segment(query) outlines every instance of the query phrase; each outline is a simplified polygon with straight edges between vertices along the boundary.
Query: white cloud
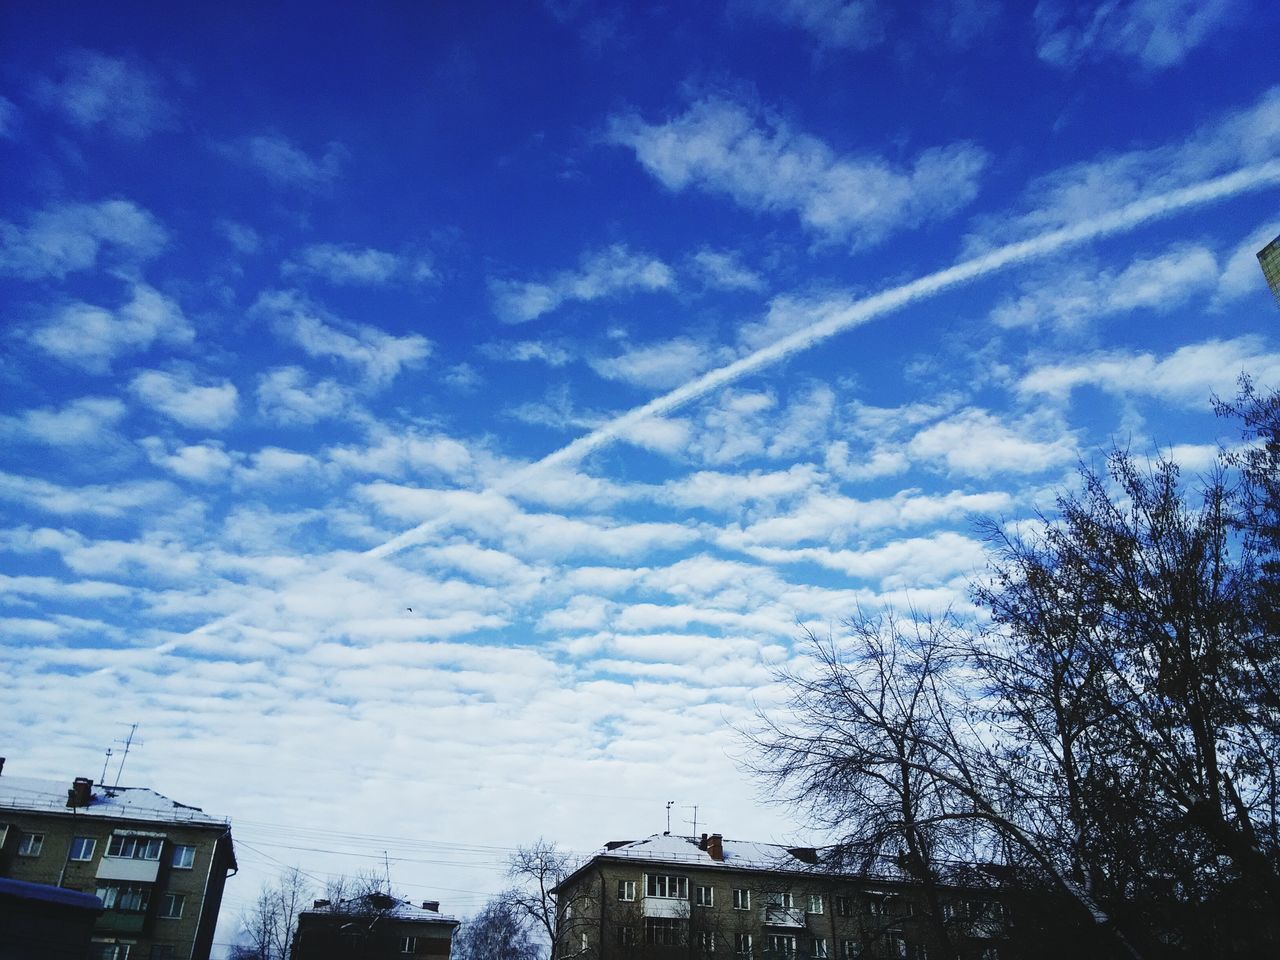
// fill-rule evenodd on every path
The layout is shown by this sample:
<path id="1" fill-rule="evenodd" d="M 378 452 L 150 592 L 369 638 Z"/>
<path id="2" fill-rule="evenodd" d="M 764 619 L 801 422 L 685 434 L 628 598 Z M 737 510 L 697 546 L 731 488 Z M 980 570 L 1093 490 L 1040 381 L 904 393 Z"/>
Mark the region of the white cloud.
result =
<path id="1" fill-rule="evenodd" d="M 1227 255 L 1224 261 L 1218 291 L 1219 300 L 1227 301 L 1253 293 L 1266 295 L 1266 283 L 1259 267 L 1257 252 L 1267 243 L 1280 234 L 1280 223 L 1273 220 L 1265 223 L 1253 231 Z"/>
<path id="2" fill-rule="evenodd" d="M 424 258 L 413 259 L 373 248 L 361 248 L 349 245 L 322 243 L 305 247 L 282 265 L 282 273 L 287 276 L 300 274 L 314 276 L 336 285 L 383 285 L 397 279 L 404 279 L 418 282 L 430 280 L 434 275 L 429 262 Z"/>
<path id="3" fill-rule="evenodd" d="M 1273 87 L 1263 94 L 1255 104 L 1205 124 L 1181 142 L 1111 155 L 1101 159 L 1073 164 L 1033 181 L 1026 191 L 1023 211 L 1009 216 L 979 219 L 980 235 L 967 238 L 971 248 L 982 250 L 1073 224 L 1101 218 L 1138 199 L 1164 193 L 1241 166 L 1265 162 L 1280 154 L 1280 87 Z"/>
<path id="4" fill-rule="evenodd" d="M 1071 329 L 1077 328 L 1096 318 L 1141 308 L 1164 312 L 1180 306 L 1195 293 L 1214 289 L 1219 284 L 1219 269 L 1213 253 L 1203 246 L 1179 246 L 1153 257 L 1136 259 L 1120 272 L 1105 270 L 1072 272 L 1063 277 L 1023 283 L 1020 297 L 1003 300 L 992 310 L 991 319 L 997 325 L 1008 328 L 1049 326 Z"/>
<path id="5" fill-rule="evenodd" d="M 735 252 L 717 251 L 703 248 L 694 255 L 693 262 L 709 287 L 731 290 L 763 291 L 767 285 L 764 277 L 742 264 L 739 256 Z"/>
<path id="6" fill-rule="evenodd" d="M 146 437 L 139 441 L 151 463 L 180 477 L 202 483 L 215 483 L 225 478 L 235 463 L 235 459 L 218 443 L 210 442 L 188 445 L 171 445 L 157 437 Z"/>
<path id="7" fill-rule="evenodd" d="M 739 0 L 735 8 L 762 18 L 768 18 L 806 32 L 822 47 L 843 48 L 863 51 L 879 44 L 884 38 L 884 16 L 877 0 Z"/>
<path id="8" fill-rule="evenodd" d="M 915 459 L 941 460 L 954 473 L 981 477 L 1000 472 L 1021 473 L 1038 473 L 1070 462 L 1077 457 L 1076 443 L 1071 436 L 1062 434 L 1043 439 L 1033 435 L 1045 431 L 1026 421 L 1006 424 L 985 410 L 968 409 L 918 432 L 908 445 L 908 453 Z"/>
<path id="9" fill-rule="evenodd" d="M 538 361 L 555 368 L 566 366 L 574 357 L 565 347 L 551 342 L 535 340 L 523 340 L 521 341 L 492 341 L 481 345 L 479 349 L 482 354 L 491 359 L 509 362 L 527 362 Z"/>
<path id="10" fill-rule="evenodd" d="M 403 368 L 416 366 L 432 353 L 432 344 L 427 338 L 414 334 L 398 337 L 368 325 L 345 323 L 330 317 L 295 291 L 269 291 L 261 295 L 251 310 L 251 315 L 268 318 L 278 335 L 297 344 L 311 357 L 338 359 L 362 369 L 370 386 L 382 386 L 394 379 Z"/>
<path id="11" fill-rule="evenodd" d="M 153 258 L 163 249 L 168 235 L 151 214 L 129 201 L 111 200 L 93 204 L 60 204 L 36 213 L 25 228 L 0 220 L 0 272 L 26 279 L 53 277 L 61 279 L 69 273 L 94 268 L 102 251 L 107 251 L 115 262 L 130 264 Z"/>
<path id="12" fill-rule="evenodd" d="M 90 485 L 78 487 L 66 486 L 35 478 L 0 472 L 0 497 L 25 504 L 54 514 L 88 514 L 117 517 L 154 506 L 170 497 L 174 489 L 169 484 L 156 481 L 128 481 L 115 484 Z"/>
<path id="13" fill-rule="evenodd" d="M 727 195 L 746 208 L 769 213 L 795 213 L 809 230 L 829 239 L 870 245 L 897 230 L 954 213 L 978 195 L 978 178 L 986 164 L 986 153 L 970 142 L 926 149 L 905 165 L 874 156 L 840 156 L 818 138 L 794 131 L 779 117 L 756 117 L 743 106 L 718 98 L 703 98 L 681 115 L 662 124 L 647 124 L 635 116 L 615 117 L 610 126 L 611 141 L 633 149 L 639 162 L 670 191 L 694 188 Z"/>
<path id="14" fill-rule="evenodd" d="M 265 417 L 279 424 L 309 424 L 335 417 L 347 410 L 353 401 L 349 389 L 331 379 L 322 379 L 314 382 L 303 368 L 296 366 L 275 367 L 260 376 L 256 392 L 259 412 Z"/>
<path id="15" fill-rule="evenodd" d="M 1082 61 L 1110 55 L 1131 59 L 1152 70 L 1164 69 L 1181 63 L 1192 50 L 1203 43 L 1214 32 L 1231 24 L 1243 6 L 1236 0 L 1108 0 L 1090 5 L 1065 3 L 1060 0 L 1041 0 L 1035 8 L 1034 19 L 1037 35 L 1037 52 L 1042 60 L 1060 67 L 1074 66 Z"/>
<path id="16" fill-rule="evenodd" d="M 277 184 L 315 190 L 327 187 L 338 177 L 347 156 L 347 150 L 340 144 L 332 142 L 326 145 L 324 153 L 318 157 L 313 157 L 280 134 L 264 134 L 242 138 L 221 148 L 225 155 L 255 169 Z"/>
<path id="17" fill-rule="evenodd" d="M 91 130 L 100 127 L 122 137 L 140 139 L 157 130 L 171 125 L 175 111 L 163 95 L 160 83 L 151 70 L 141 64 L 87 50 L 75 50 L 62 57 L 57 78 L 43 78 L 35 84 L 34 93 L 40 104 L 62 113 L 70 122 L 84 130 Z"/>
<path id="18" fill-rule="evenodd" d="M 30 409 L 15 415 L 0 417 L 0 433 L 16 434 L 44 443 L 61 446 L 97 445 L 106 441 L 111 435 L 112 428 L 125 416 L 125 405 L 114 397 L 83 397 L 69 402 L 60 408 L 48 408 Z"/>
<path id="19" fill-rule="evenodd" d="M 602 377 L 648 388 L 670 388 L 686 381 L 711 366 L 716 360 L 714 353 L 704 344 L 683 337 L 667 341 L 631 348 L 614 357 L 596 358 L 588 361 L 591 368 Z"/>
<path id="20" fill-rule="evenodd" d="M 262 239 L 258 232 L 252 227 L 246 224 L 224 219 L 219 221 L 217 225 L 218 230 L 238 253 L 245 255 L 255 254 L 261 247 Z"/>
<path id="21" fill-rule="evenodd" d="M 145 351 L 157 342 L 178 345 L 189 344 L 194 338 L 194 331 L 177 303 L 149 286 L 139 283 L 132 286 L 132 299 L 115 312 L 85 303 L 74 303 L 60 309 L 53 318 L 30 332 L 30 339 L 37 347 L 67 363 L 95 373 L 106 373 L 116 358 L 128 353 Z"/>
<path id="22" fill-rule="evenodd" d="M 129 385 L 130 392 L 153 410 L 185 426 L 212 429 L 224 429 L 236 418 L 238 401 L 238 389 L 229 381 L 208 385 L 197 384 L 191 371 L 166 372 L 158 370 L 145 370 L 136 375 Z"/>
<path id="23" fill-rule="evenodd" d="M 1238 376 L 1247 371 L 1261 382 L 1280 382 L 1280 354 L 1269 352 L 1261 338 L 1248 336 L 1225 340 L 1213 339 L 1181 347 L 1161 359 L 1149 352 L 1110 351 L 1097 353 L 1077 361 L 1041 366 L 1027 374 L 1017 383 L 1017 390 L 1024 398 L 1042 395 L 1063 398 L 1078 386 L 1091 385 L 1118 394 L 1148 395 L 1189 407 L 1204 407 L 1211 395 L 1232 396 Z"/>
<path id="24" fill-rule="evenodd" d="M 614 245 L 604 250 L 584 257 L 578 271 L 564 271 L 545 281 L 534 282 L 507 280 L 491 280 L 490 290 L 497 316 L 506 323 L 527 322 L 556 309 L 566 302 L 580 301 L 586 302 L 635 291 L 673 290 L 675 283 L 673 272 L 662 260 L 631 252 L 625 245 Z"/>

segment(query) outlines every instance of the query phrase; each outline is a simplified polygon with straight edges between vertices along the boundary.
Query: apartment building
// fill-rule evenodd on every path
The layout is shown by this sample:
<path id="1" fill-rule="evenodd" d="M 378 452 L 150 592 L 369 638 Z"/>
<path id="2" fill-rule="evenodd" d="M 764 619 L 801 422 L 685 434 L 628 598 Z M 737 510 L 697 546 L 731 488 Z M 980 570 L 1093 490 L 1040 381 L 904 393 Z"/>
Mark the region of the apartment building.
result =
<path id="1" fill-rule="evenodd" d="M 0 877 L 91 894 L 101 901 L 102 910 L 93 925 L 91 960 L 208 960 L 225 881 L 237 868 L 229 823 L 143 787 L 98 787 L 86 777 L 64 782 L 6 776 L 0 766 Z"/>
<path id="2" fill-rule="evenodd" d="M 449 960 L 453 934 L 461 921 L 440 913 L 438 901 L 423 901 L 419 907 L 386 894 L 374 892 L 339 902 L 316 900 L 311 910 L 300 912 L 289 960 L 406 960 L 413 957 L 429 957 L 435 960 Z"/>
<path id="3" fill-rule="evenodd" d="M 944 890 L 938 918 L 926 906 L 920 889 L 888 865 L 876 875 L 835 871 L 825 866 L 823 850 L 727 840 L 718 834 L 696 838 L 662 834 L 638 841 L 613 841 L 568 876 L 556 889 L 558 915 L 557 958 L 717 958 L 721 960 L 927 960 L 931 953 L 940 958 L 938 924 L 961 955 L 976 960 L 1004 960 L 1011 955 L 1007 948 L 1003 907 L 990 891 L 955 887 Z"/>

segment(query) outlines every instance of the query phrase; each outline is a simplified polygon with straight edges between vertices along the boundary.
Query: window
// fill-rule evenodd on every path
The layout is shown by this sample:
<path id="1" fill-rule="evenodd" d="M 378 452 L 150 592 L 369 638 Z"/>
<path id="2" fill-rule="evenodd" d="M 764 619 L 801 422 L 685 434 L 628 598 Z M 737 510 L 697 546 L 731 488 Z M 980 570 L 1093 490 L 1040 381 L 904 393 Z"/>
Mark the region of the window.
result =
<path id="1" fill-rule="evenodd" d="M 948 922 L 956 919 L 957 915 L 956 903 L 949 901 L 942 903 L 942 914 L 943 920 Z"/>
<path id="2" fill-rule="evenodd" d="M 171 866 L 176 869 L 193 869 L 195 848 L 193 845 L 174 845 L 171 862 Z"/>
<path id="3" fill-rule="evenodd" d="M 688 900 L 688 882 L 687 877 L 662 875 L 646 875 L 646 897 Z"/>
<path id="4" fill-rule="evenodd" d="M 751 893 L 749 889 L 739 888 L 733 890 L 733 908 L 737 910 L 749 910 L 751 907 Z"/>
<path id="5" fill-rule="evenodd" d="M 812 941 L 812 957 L 817 958 L 828 958 L 827 942 L 825 938 L 814 938 Z"/>
<path id="6" fill-rule="evenodd" d="M 796 950 L 796 936 L 779 934 L 769 934 L 768 939 L 768 951 L 775 957 L 794 957 Z"/>
<path id="7" fill-rule="evenodd" d="M 848 917 L 852 915 L 852 906 L 850 898 L 847 896 L 838 895 L 834 897 L 834 910 L 837 916 L 844 917 Z"/>
<path id="8" fill-rule="evenodd" d="M 413 954 L 417 952 L 417 938 L 414 936 L 405 936 L 400 938 L 399 943 L 399 952 L 402 954 Z"/>
<path id="9" fill-rule="evenodd" d="M 583 952 L 589 949 L 589 943 L 588 934 L 585 932 L 580 933 L 580 947 Z"/>
<path id="10" fill-rule="evenodd" d="M 808 897 L 808 903 L 807 912 L 811 914 L 821 914 L 824 912 L 823 903 L 823 899 L 821 895 L 810 894 Z"/>
<path id="11" fill-rule="evenodd" d="M 906 939 L 901 931 L 890 931 L 885 934 L 885 941 L 887 945 L 887 949 L 886 956 L 900 960 L 907 960 L 908 955 L 908 951 Z"/>
<path id="12" fill-rule="evenodd" d="M 699 936 L 699 941 L 701 949 L 704 953 L 711 953 L 715 952 L 715 933 L 712 931 L 702 931 Z"/>
<path id="13" fill-rule="evenodd" d="M 149 906 L 150 886 L 106 883 L 98 886 L 96 894 L 102 901 L 105 909 L 129 912 L 145 912 Z"/>
<path id="14" fill-rule="evenodd" d="M 112 857 L 146 860 L 159 860 L 164 838 L 131 835 L 113 834 L 108 847 L 107 856 Z"/>
<path id="15" fill-rule="evenodd" d="M 737 955 L 747 957 L 752 956 L 752 935 L 748 933 L 738 933 L 736 936 L 736 946 L 735 951 Z"/>
<path id="16" fill-rule="evenodd" d="M 636 883 L 632 880 L 619 880 L 617 886 L 618 893 L 617 897 L 619 901 L 634 901 L 636 897 Z"/>
<path id="17" fill-rule="evenodd" d="M 788 910 L 794 909 L 794 895 L 789 891 L 771 892 L 767 895 L 767 903 L 770 908 Z"/>
<path id="18" fill-rule="evenodd" d="M 981 960 L 999 960 L 999 952 L 997 947 L 993 946 L 989 946 L 984 948 L 981 954 Z"/>
<path id="19" fill-rule="evenodd" d="M 18 855 L 26 857 L 38 857 L 41 853 L 44 840 L 44 834 L 23 834 L 18 850 Z"/>
<path id="20" fill-rule="evenodd" d="M 94 941 L 91 945 L 90 956 L 92 960 L 130 960 L 132 943 Z"/>
<path id="21" fill-rule="evenodd" d="M 185 900 L 186 895 L 166 892 L 162 897 L 160 913 L 160 917 L 170 919 L 179 919 L 182 917 Z"/>
<path id="22" fill-rule="evenodd" d="M 617 927 L 616 934 L 616 939 L 619 946 L 632 946 L 635 942 L 635 929 L 629 926 Z"/>
<path id="23" fill-rule="evenodd" d="M 91 860 L 96 848 L 96 841 L 94 838 L 78 837 L 74 837 L 71 844 L 68 856 L 69 861 L 87 861 Z"/>
<path id="24" fill-rule="evenodd" d="M 656 945 L 677 945 L 683 941 L 682 921 L 674 918 L 661 918 L 647 917 L 645 921 L 645 940 L 647 944 Z"/>
<path id="25" fill-rule="evenodd" d="M 842 941 L 841 953 L 843 960 L 857 960 L 861 955 L 861 946 L 859 941 L 847 939 Z"/>
<path id="26" fill-rule="evenodd" d="M 714 891 L 712 886 L 700 886 L 695 887 L 695 892 L 696 896 L 695 901 L 697 906 L 704 907 L 714 907 Z"/>

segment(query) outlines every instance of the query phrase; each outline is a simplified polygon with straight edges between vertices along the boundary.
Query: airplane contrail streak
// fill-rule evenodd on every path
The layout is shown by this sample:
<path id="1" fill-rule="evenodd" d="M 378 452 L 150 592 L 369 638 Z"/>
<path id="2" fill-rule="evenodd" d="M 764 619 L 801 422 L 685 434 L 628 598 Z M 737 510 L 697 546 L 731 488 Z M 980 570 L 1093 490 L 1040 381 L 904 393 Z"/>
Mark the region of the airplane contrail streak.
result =
<path id="1" fill-rule="evenodd" d="M 707 372 L 621 415 L 487 487 L 481 492 L 503 494 L 516 490 L 548 468 L 572 463 L 621 437 L 644 420 L 666 414 L 735 381 L 825 341 L 842 332 L 913 303 L 1019 263 L 1035 260 L 1094 239 L 1124 232 L 1174 213 L 1280 183 L 1280 159 L 1249 167 L 1125 205 L 1114 212 L 990 250 L 978 256 L 851 303 L 842 310 L 719 368 Z M 328 568 L 332 572 L 342 572 L 358 566 L 364 561 L 389 557 L 422 542 L 447 522 L 447 518 L 433 518 Z M 240 619 L 242 615 L 231 613 L 191 632 L 201 635 Z"/>

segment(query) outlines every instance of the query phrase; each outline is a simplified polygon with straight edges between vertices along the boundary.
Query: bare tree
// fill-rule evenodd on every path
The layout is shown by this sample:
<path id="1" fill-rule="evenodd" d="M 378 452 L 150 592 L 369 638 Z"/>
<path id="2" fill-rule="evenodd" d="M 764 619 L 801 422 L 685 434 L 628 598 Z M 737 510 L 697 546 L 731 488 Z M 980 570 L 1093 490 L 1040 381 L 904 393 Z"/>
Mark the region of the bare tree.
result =
<path id="1" fill-rule="evenodd" d="M 299 913 L 308 906 L 315 888 L 309 878 L 295 867 L 287 870 L 273 883 L 264 884 L 257 899 L 240 917 L 240 930 L 235 955 L 238 960 L 288 960 Z"/>
<path id="2" fill-rule="evenodd" d="M 530 932 L 531 919 L 517 907 L 512 891 L 506 891 L 493 897 L 477 915 L 464 922 L 454 939 L 452 952 L 455 960 L 538 960 L 542 950 Z"/>
<path id="3" fill-rule="evenodd" d="M 551 891 L 570 873 L 571 856 L 558 848 L 554 842 L 540 838 L 531 845 L 519 847 L 509 859 L 507 875 L 516 884 L 503 895 L 517 912 L 534 925 L 540 938 L 545 936 L 550 952 L 550 960 L 556 960 L 558 946 L 556 940 L 557 902 Z"/>

